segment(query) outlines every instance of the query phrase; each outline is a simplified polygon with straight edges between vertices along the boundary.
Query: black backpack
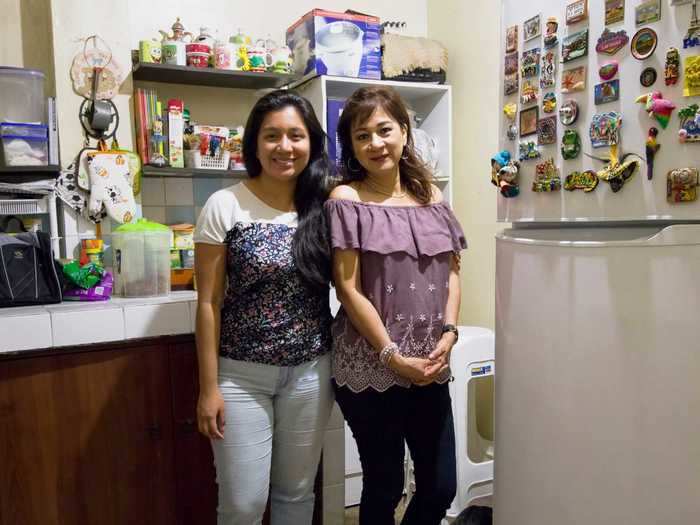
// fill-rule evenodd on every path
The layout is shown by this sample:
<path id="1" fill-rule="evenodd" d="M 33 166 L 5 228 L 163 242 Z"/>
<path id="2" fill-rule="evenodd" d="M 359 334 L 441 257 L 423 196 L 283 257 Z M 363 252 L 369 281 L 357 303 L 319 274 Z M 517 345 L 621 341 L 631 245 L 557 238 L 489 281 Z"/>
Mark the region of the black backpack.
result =
<path id="1" fill-rule="evenodd" d="M 53 256 L 50 236 L 44 232 L 27 232 L 11 235 L 0 232 L 0 307 L 6 307 L 58 303 L 62 302 L 62 274 Z"/>

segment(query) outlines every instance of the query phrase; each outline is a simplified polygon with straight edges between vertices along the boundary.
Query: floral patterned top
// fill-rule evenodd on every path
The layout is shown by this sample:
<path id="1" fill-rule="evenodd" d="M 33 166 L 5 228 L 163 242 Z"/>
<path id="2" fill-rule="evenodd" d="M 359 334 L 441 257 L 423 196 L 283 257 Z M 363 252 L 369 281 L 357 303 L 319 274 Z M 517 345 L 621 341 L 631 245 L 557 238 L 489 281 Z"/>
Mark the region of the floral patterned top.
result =
<path id="1" fill-rule="evenodd" d="M 467 247 L 461 227 L 447 204 L 443 202 L 422 206 L 387 206 L 346 200 L 330 199 L 325 205 L 331 228 L 331 244 L 333 248 L 359 250 L 362 292 L 374 306 L 382 319 L 391 339 L 398 344 L 401 355 L 425 358 L 432 352 L 441 336 L 447 299 L 451 256 Z M 356 330 L 341 307 L 333 326 L 333 376 L 337 384 L 356 392 L 371 388 L 381 392 L 395 385 L 410 387 L 410 381 L 398 375 L 379 362 L 379 354 Z M 442 384 L 450 379 L 451 373 L 448 368 L 436 380 Z"/>
<path id="2" fill-rule="evenodd" d="M 220 357 L 280 366 L 294 366 L 311 360 L 330 350 L 330 330 L 331 318 L 328 291 L 315 291 L 305 285 L 294 262 L 291 247 L 297 224 L 297 212 L 284 213 L 268 206 L 254 195 L 243 182 L 215 193 L 208 200 L 199 218 L 195 232 L 195 242 L 227 245 L 227 289 L 221 316 Z"/>

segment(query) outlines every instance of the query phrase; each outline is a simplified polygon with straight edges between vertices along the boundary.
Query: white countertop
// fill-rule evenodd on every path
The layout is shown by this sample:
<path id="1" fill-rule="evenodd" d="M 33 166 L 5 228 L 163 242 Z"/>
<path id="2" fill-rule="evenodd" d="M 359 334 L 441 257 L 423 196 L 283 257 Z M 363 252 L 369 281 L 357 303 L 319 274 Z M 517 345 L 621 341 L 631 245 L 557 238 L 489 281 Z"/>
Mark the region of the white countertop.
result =
<path id="1" fill-rule="evenodd" d="M 196 309 L 196 291 L 172 292 L 166 297 L 140 298 L 124 298 L 116 297 L 104 302 L 86 302 L 68 301 L 54 305 L 32 306 L 0 309 L 0 353 L 73 346 L 161 336 L 193 333 Z"/>

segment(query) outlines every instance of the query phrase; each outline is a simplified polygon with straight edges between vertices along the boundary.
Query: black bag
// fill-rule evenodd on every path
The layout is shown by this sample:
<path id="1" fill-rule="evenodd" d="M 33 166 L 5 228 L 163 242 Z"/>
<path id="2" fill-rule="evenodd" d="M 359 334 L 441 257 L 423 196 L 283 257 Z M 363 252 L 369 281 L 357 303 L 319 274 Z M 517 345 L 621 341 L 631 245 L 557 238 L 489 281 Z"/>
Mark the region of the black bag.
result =
<path id="1" fill-rule="evenodd" d="M 12 235 L 0 233 L 0 307 L 18 306 L 57 303 L 62 302 L 62 275 L 53 256 L 50 237 L 46 232 L 29 232 Z"/>
<path id="2" fill-rule="evenodd" d="M 492 525 L 492 508 L 481 506 L 470 506 L 461 512 L 457 517 L 453 525 Z"/>

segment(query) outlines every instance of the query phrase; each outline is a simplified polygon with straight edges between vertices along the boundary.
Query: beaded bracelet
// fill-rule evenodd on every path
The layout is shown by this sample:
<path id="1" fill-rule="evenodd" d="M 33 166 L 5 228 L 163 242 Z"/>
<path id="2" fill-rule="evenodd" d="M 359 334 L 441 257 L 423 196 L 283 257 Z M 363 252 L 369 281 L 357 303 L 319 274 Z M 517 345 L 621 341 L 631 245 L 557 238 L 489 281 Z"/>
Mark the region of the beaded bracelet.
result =
<path id="1" fill-rule="evenodd" d="M 380 352 L 379 359 L 384 366 L 388 367 L 392 356 L 398 351 L 398 344 L 392 342 L 383 347 Z"/>

